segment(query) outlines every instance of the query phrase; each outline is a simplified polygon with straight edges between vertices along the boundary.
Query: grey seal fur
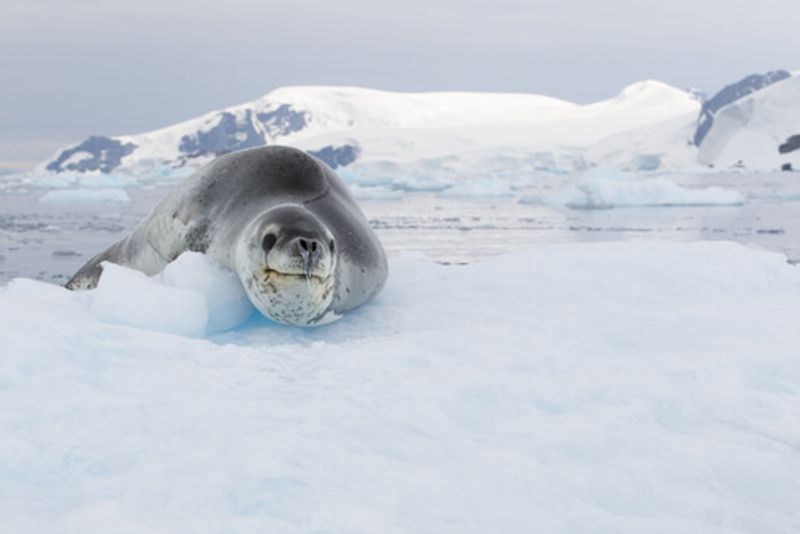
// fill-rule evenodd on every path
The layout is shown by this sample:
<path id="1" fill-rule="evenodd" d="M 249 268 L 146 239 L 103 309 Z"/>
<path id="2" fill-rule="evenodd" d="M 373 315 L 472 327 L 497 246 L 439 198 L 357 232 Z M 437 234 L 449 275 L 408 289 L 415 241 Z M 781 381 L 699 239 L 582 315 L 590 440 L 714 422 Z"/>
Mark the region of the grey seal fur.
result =
<path id="1" fill-rule="evenodd" d="M 102 262 L 110 262 L 139 270 L 148 275 L 156 274 L 186 250 L 205 253 L 237 273 L 251 302 L 268 318 L 289 325 L 311 326 L 330 322 L 349 310 L 365 302 L 381 290 L 389 273 L 383 247 L 341 179 L 324 163 L 300 150 L 281 146 L 268 146 L 223 155 L 197 171 L 171 192 L 131 234 L 87 262 L 65 285 L 70 289 L 90 289 L 96 287 L 102 275 Z"/>

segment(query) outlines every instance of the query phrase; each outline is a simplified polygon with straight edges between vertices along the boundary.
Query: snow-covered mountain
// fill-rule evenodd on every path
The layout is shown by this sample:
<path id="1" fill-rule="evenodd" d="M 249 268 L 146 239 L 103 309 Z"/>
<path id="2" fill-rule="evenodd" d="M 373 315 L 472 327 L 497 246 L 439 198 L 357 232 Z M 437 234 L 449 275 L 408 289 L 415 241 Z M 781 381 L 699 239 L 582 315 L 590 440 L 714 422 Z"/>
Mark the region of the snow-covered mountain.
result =
<path id="1" fill-rule="evenodd" d="M 753 75 L 727 87 L 703 103 L 696 90 L 684 91 L 654 80 L 633 83 L 611 99 L 583 105 L 545 96 L 530 94 L 453 92 L 403 93 L 351 87 L 308 86 L 279 88 L 254 101 L 220 110 L 162 129 L 139 134 L 110 137 L 94 136 L 63 150 L 39 169 L 53 172 L 108 173 L 113 171 L 150 172 L 154 169 L 198 166 L 225 152 L 272 144 L 287 144 L 308 150 L 335 168 L 356 163 L 356 167 L 371 168 L 403 165 L 403 169 L 435 169 L 464 174 L 523 169 L 566 172 L 596 165 L 609 165 L 638 170 L 679 169 L 699 163 L 725 167 L 742 163 L 752 169 L 773 169 L 797 159 L 800 129 L 800 82 L 784 70 L 760 75 Z"/>
<path id="2" fill-rule="evenodd" d="M 721 167 L 742 166 L 751 169 L 775 169 L 790 165 L 795 168 L 800 167 L 800 104 L 800 77 L 795 76 L 787 78 L 737 100 L 717 111 L 714 122 L 699 147 L 698 159 L 700 163 Z"/>
<path id="3" fill-rule="evenodd" d="M 669 120 L 692 125 L 700 109 L 700 103 L 691 94 L 656 81 L 644 81 L 629 86 L 611 99 L 586 105 L 581 105 L 541 95 L 521 94 L 447 92 L 425 93 L 401 93 L 349 87 L 288 87 L 278 89 L 255 101 L 221 110 L 159 130 L 139 134 L 110 137 L 93 136 L 79 144 L 61 151 L 43 166 L 50 171 L 103 172 L 144 169 L 156 166 L 196 166 L 224 152 L 275 143 L 298 146 L 316 154 L 334 167 L 347 165 L 357 159 L 361 162 L 389 161 L 395 163 L 447 157 L 476 151 L 533 155 L 547 164 L 554 162 L 568 168 L 582 165 L 585 151 L 610 137 L 641 129 L 655 128 Z M 663 147 L 643 146 L 646 156 L 658 159 L 664 154 Z"/>
<path id="4" fill-rule="evenodd" d="M 790 77 L 790 73 L 784 70 L 778 70 L 760 74 L 753 74 L 726 86 L 711 98 L 706 100 L 703 104 L 693 140 L 695 145 L 699 146 L 713 125 L 716 113 L 724 107 L 764 88 Z"/>

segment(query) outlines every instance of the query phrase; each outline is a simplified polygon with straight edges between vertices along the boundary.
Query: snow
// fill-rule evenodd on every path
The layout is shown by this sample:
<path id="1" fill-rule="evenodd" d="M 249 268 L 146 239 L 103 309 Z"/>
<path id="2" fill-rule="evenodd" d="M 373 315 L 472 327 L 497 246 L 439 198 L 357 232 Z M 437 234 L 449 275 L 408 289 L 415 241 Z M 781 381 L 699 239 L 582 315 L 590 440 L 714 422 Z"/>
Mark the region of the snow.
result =
<path id="1" fill-rule="evenodd" d="M 205 301 L 205 307 L 208 312 L 207 332 L 215 332 L 231 329 L 241 324 L 250 317 L 255 310 L 245 293 L 237 275 L 208 256 L 194 252 L 185 252 L 164 269 L 158 278 L 165 286 L 192 291 L 201 295 Z"/>
<path id="2" fill-rule="evenodd" d="M 230 329 L 239 325 L 248 319 L 254 310 L 243 289 L 236 274 L 219 264 L 209 257 L 199 253 L 186 252 L 165 268 L 163 272 L 151 278 L 138 271 L 108 263 L 104 263 L 104 272 L 96 290 L 88 292 L 91 296 L 90 310 L 94 316 L 103 321 L 186 336 L 198 337 L 211 333 Z"/>
<path id="3" fill-rule="evenodd" d="M 103 263 L 104 271 L 96 290 L 92 292 L 90 310 L 93 315 L 102 321 L 162 332 L 167 332 L 185 336 L 200 336 L 205 334 L 208 316 L 205 300 L 195 291 L 161 285 L 140 272 L 108 263 Z"/>
<path id="4" fill-rule="evenodd" d="M 76 189 L 62 189 L 50 191 L 46 193 L 40 198 L 40 202 L 52 204 L 70 204 L 113 203 L 128 203 L 130 199 L 125 190 L 114 188 L 78 188 Z"/>
<path id="5" fill-rule="evenodd" d="M 108 292 L 109 309 L 96 316 L 96 297 L 29 280 L 15 280 L 0 291 L 0 493 L 3 497 L 0 531 L 15 532 L 697 532 L 796 532 L 800 527 L 800 424 L 800 369 L 797 364 L 800 312 L 800 272 L 781 256 L 725 242 L 623 242 L 541 246 L 465 266 L 442 266 L 417 257 L 392 257 L 390 282 L 379 297 L 330 326 L 310 330 L 282 327 L 256 317 L 235 329 L 198 339 L 106 321 L 115 306 L 131 317 L 136 303 L 115 301 L 126 283 L 143 303 L 155 297 L 164 307 L 191 300 L 173 291 L 204 292 L 167 285 L 192 272 L 206 271 L 205 289 L 226 276 L 193 256 L 160 281 L 117 270 Z"/>
<path id="6" fill-rule="evenodd" d="M 220 121 L 220 113 L 227 113 L 244 124 L 251 117 L 288 105 L 295 111 L 305 113 L 306 123 L 302 129 L 275 133 L 262 132 L 266 144 L 286 144 L 309 150 L 318 150 L 327 146 L 357 145 L 360 151 L 359 162 L 391 162 L 397 164 L 424 164 L 426 160 L 464 157 L 478 149 L 500 154 L 511 151 L 531 157 L 545 154 L 570 165 L 582 159 L 584 151 L 607 138 L 659 125 L 675 117 L 697 116 L 701 105 L 687 92 L 652 79 L 630 85 L 609 99 L 584 105 L 536 94 L 451 92 L 403 93 L 352 87 L 320 86 L 300 86 L 279 88 L 256 100 L 214 112 L 154 131 L 115 137 L 119 142 L 136 144 L 134 152 L 124 157 L 118 170 L 140 174 L 150 174 L 149 170 L 165 166 L 199 165 L 211 158 L 201 157 L 186 161 L 180 150 L 182 138 L 207 130 Z M 670 153 L 673 139 L 670 130 L 666 134 L 650 135 L 641 150 Z M 619 147 L 625 148 L 630 140 L 617 137 Z"/>
<path id="7" fill-rule="evenodd" d="M 409 168 L 437 167 L 440 175 L 457 166 L 475 175 L 492 176 L 497 170 L 496 163 L 511 154 L 520 170 L 537 159 L 542 170 L 573 173 L 587 167 L 611 165 L 633 171 L 682 170 L 698 164 L 729 168 L 741 162 L 751 170 L 777 170 L 786 162 L 800 167 L 800 151 L 782 156 L 776 148 L 800 130 L 800 79 L 794 76 L 734 102 L 717 113 L 713 127 L 699 149 L 692 142 L 701 104 L 694 94 L 654 80 L 637 81 L 610 98 L 585 105 L 537 94 L 454 92 L 394 92 L 355 87 L 321 86 L 295 86 L 279 88 L 259 98 L 153 131 L 114 137 L 123 144 L 133 143 L 137 149 L 123 158 L 115 173 L 136 175 L 147 181 L 166 182 L 213 159 L 211 152 L 187 159 L 180 147 L 183 140 L 218 125 L 224 113 L 233 117 L 237 124 L 252 126 L 253 143 L 288 145 L 311 151 L 348 145 L 358 148 L 359 156 L 353 165 L 365 177 L 391 164 Z M 288 106 L 302 118 L 302 127 L 268 128 L 253 118 Z M 36 174 L 47 174 L 44 163 Z M 86 157 L 85 151 L 72 157 Z M 479 151 L 486 157 L 474 158 Z"/>
<path id="8" fill-rule="evenodd" d="M 697 163 L 697 148 L 690 142 L 697 126 L 697 112 L 693 110 L 687 113 L 658 122 L 629 130 L 607 137 L 588 147 L 583 154 L 586 163 L 602 166 L 614 166 L 633 171 L 647 171 L 671 169 L 687 170 Z"/>
<path id="9" fill-rule="evenodd" d="M 550 159 L 563 160 L 573 171 L 587 149 L 607 138 L 679 117 L 697 116 L 700 104 L 687 93 L 656 81 L 635 83 L 611 99 L 584 105 L 575 104 L 534 95 L 516 95 L 465 93 L 436 93 L 410 94 L 373 91 L 362 92 L 329 88 L 288 88 L 275 93 L 300 109 L 309 109 L 315 119 L 314 126 L 279 140 L 311 151 L 323 146 L 348 144 L 356 140 L 361 152 L 358 163 L 390 162 L 406 166 L 423 164 L 431 160 L 461 160 L 478 150 L 496 154 L 515 152 L 528 159 L 544 154 Z M 671 152 L 673 139 L 662 136 L 646 144 L 645 150 Z M 336 116 L 340 119 L 322 121 L 326 126 L 317 128 L 319 115 Z M 291 97 L 296 91 L 298 95 L 308 92 L 316 94 L 313 99 Z M 491 167 L 473 168 L 474 172 L 491 172 Z M 627 147 L 627 139 L 620 139 L 620 146 Z"/>
<path id="10" fill-rule="evenodd" d="M 796 151 L 786 154 L 780 154 L 777 148 L 791 136 L 800 133 L 800 78 L 792 77 L 771 85 L 746 97 L 732 103 L 718 111 L 714 119 L 714 124 L 700 146 L 698 161 L 703 164 L 721 167 L 742 165 L 750 169 L 779 170 L 784 163 L 791 163 L 796 169 L 800 164 L 800 152 Z"/>
<path id="11" fill-rule="evenodd" d="M 589 170 L 557 194 L 545 199 L 535 196 L 524 196 L 519 200 L 524 203 L 547 203 L 577 209 L 605 209 L 617 207 L 658 207 L 681 206 L 735 206 L 744 204 L 744 197 L 736 191 L 716 187 L 689 189 L 680 186 L 663 177 L 641 178 L 637 174 L 621 171 L 612 167 L 603 167 Z"/>

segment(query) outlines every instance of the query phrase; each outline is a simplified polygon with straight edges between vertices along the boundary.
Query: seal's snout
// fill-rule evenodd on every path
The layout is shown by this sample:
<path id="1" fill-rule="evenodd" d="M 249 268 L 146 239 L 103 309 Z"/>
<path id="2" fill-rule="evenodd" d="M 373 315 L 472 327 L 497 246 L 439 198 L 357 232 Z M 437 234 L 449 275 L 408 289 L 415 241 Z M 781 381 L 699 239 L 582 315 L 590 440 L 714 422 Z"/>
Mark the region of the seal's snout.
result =
<path id="1" fill-rule="evenodd" d="M 287 222 L 273 223 L 259 230 L 255 239 L 260 239 L 260 248 L 264 251 L 259 265 L 256 265 L 254 271 L 259 272 L 266 270 L 285 276 L 304 277 L 308 282 L 312 277 L 321 280 L 333 275 L 335 267 L 334 238 L 327 229 L 312 219 L 295 217 Z"/>
<path id="2" fill-rule="evenodd" d="M 305 275 L 308 276 L 315 270 L 319 262 L 322 252 L 322 243 L 315 239 L 299 237 L 293 241 L 293 247 L 302 258 L 303 268 Z"/>

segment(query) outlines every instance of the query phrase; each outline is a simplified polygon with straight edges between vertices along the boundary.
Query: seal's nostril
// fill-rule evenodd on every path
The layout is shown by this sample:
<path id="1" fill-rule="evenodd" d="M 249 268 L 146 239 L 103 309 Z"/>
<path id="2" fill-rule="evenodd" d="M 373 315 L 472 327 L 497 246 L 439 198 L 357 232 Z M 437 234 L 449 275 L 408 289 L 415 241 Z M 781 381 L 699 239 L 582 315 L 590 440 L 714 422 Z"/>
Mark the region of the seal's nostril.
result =
<path id="1" fill-rule="evenodd" d="M 316 241 L 312 241 L 311 244 L 311 250 L 312 252 L 316 252 L 317 248 L 317 243 Z"/>
<path id="2" fill-rule="evenodd" d="M 275 244 L 277 240 L 277 238 L 273 233 L 269 233 L 264 236 L 262 243 L 262 246 L 265 251 L 269 252 Z"/>
<path id="3" fill-rule="evenodd" d="M 309 248 L 308 243 L 305 239 L 300 238 L 299 240 L 298 238 L 298 243 L 301 248 L 306 251 L 308 251 Z"/>
<path id="4" fill-rule="evenodd" d="M 334 240 L 331 240 L 329 244 L 329 251 L 332 255 L 334 252 L 334 246 L 335 248 Z"/>

